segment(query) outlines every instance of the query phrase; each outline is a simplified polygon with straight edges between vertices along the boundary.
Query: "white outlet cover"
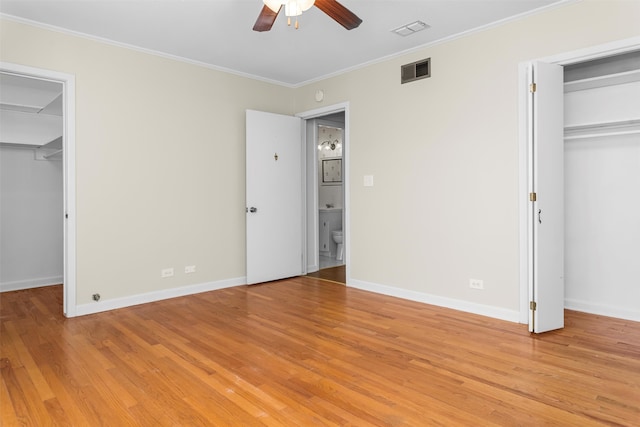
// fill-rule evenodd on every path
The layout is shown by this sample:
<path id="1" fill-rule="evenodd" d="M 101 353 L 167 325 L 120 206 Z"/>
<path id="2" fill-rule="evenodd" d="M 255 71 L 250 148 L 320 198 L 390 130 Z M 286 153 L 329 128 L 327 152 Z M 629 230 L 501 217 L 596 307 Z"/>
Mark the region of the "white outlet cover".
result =
<path id="1" fill-rule="evenodd" d="M 170 277 L 174 275 L 174 269 L 172 268 L 161 269 L 161 277 L 164 278 Z"/>
<path id="2" fill-rule="evenodd" d="M 477 289 L 481 290 L 484 289 L 483 282 L 483 280 L 477 279 L 469 279 L 469 287 L 473 289 Z"/>
<path id="3" fill-rule="evenodd" d="M 373 175 L 364 175 L 363 183 L 365 187 L 373 187 L 374 183 Z"/>
<path id="4" fill-rule="evenodd" d="M 196 267 L 195 265 L 191 265 L 189 266 L 185 266 L 184 271 L 186 274 L 195 273 L 196 271 Z"/>

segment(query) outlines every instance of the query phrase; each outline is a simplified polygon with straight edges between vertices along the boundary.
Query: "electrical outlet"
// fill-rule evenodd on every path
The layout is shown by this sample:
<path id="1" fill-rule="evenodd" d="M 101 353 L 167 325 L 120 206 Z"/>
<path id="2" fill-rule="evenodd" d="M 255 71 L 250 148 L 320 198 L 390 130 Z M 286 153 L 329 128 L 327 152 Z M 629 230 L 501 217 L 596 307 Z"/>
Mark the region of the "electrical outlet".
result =
<path id="1" fill-rule="evenodd" d="M 480 290 L 484 289 L 483 280 L 477 279 L 469 279 L 469 287 L 473 289 L 477 289 Z"/>
<path id="2" fill-rule="evenodd" d="M 161 278 L 165 278 L 170 277 L 174 275 L 174 269 L 172 268 L 166 268 L 161 270 Z"/>
<path id="3" fill-rule="evenodd" d="M 186 274 L 195 273 L 196 271 L 196 267 L 195 265 L 191 265 L 189 266 L 185 266 L 184 271 Z"/>

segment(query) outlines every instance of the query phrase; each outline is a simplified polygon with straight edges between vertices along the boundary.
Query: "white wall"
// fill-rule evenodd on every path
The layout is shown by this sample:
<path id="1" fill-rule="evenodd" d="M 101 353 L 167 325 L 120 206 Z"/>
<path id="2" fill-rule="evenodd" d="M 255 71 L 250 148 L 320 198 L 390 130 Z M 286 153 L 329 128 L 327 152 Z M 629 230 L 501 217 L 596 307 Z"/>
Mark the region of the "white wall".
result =
<path id="1" fill-rule="evenodd" d="M 584 137 L 565 140 L 565 298 L 567 307 L 595 313 L 633 319 L 640 319 L 638 304 L 640 299 L 640 199 L 640 117 L 640 82 L 589 89 L 565 94 L 565 124 L 575 126 L 582 124 L 600 124 L 601 128 L 590 128 L 582 134 L 594 135 L 620 132 L 607 123 L 635 119 L 637 125 L 624 130 L 637 132 L 628 134 Z"/>
<path id="2" fill-rule="evenodd" d="M 319 199 L 319 204 L 318 202 L 320 208 L 325 208 L 329 205 L 336 208 L 343 208 L 343 193 L 342 186 L 338 185 L 323 185 L 321 184 L 318 191 Z"/>
<path id="3" fill-rule="evenodd" d="M 19 289 L 62 283 L 63 277 L 63 194 L 62 161 L 36 161 L 33 149 L 17 148 L 2 146 L 0 152 L 0 251 L 0 291 Z"/>
<path id="4" fill-rule="evenodd" d="M 291 114 L 349 101 L 350 111 L 351 211 L 350 282 L 354 285 L 515 320 L 519 319 L 518 158 L 518 66 L 520 62 L 636 36 L 640 19 L 640 1 L 577 2 L 413 52 L 294 90 L 5 20 L 0 27 L 0 60 L 68 73 L 76 75 L 77 235 L 77 283 L 79 304 L 91 304 L 91 293 L 100 292 L 104 300 L 129 298 L 150 292 L 161 292 L 196 284 L 241 279 L 245 271 L 244 160 L 244 112 L 247 108 Z M 400 65 L 431 56 L 432 78 L 399 85 Z M 484 291 L 469 289 L 468 278 L 484 279 Z M 178 273 L 170 279 L 160 279 L 160 269 L 173 266 Z M 185 275 L 180 272 L 184 264 L 198 266 L 197 274 Z M 363 187 L 362 176 L 375 175 L 374 187 Z M 323 89 L 326 97 L 320 106 L 315 100 L 315 91 Z"/>
<path id="5" fill-rule="evenodd" d="M 80 314 L 106 307 L 131 304 L 178 293 L 244 283 L 245 265 L 245 110 L 253 109 L 293 115 L 293 98 L 291 89 L 104 43 L 3 19 L 0 28 L 0 60 L 75 75 L 76 127 L 77 298 Z M 173 277 L 161 278 L 161 270 L 170 267 L 176 269 Z M 196 273 L 184 274 L 184 266 L 197 265 Z M 101 303 L 92 302 L 93 293 L 101 293 Z"/>
<path id="6" fill-rule="evenodd" d="M 318 108 L 314 95 L 317 90 L 324 90 L 326 106 L 348 101 L 350 105 L 350 195 L 351 229 L 350 285 L 517 321 L 519 317 L 519 255 L 518 200 L 518 155 L 518 66 L 521 62 L 637 36 L 640 19 L 640 2 L 612 1 L 585 1 L 571 3 L 489 29 L 417 50 L 406 55 L 296 89 L 296 111 Z M 399 83 L 400 65 L 431 57 L 432 77 L 403 85 Z M 484 279 L 484 290 L 469 289 L 469 278 Z M 374 175 L 374 187 L 363 187 L 363 175 Z"/>
<path id="7" fill-rule="evenodd" d="M 319 185 L 318 190 L 318 204 L 320 208 L 324 208 L 328 205 L 337 208 L 342 208 L 344 204 L 343 201 L 344 197 L 343 184 L 324 184 L 322 175 L 323 171 L 322 161 L 326 159 L 335 159 L 342 158 L 342 146 L 343 142 L 342 129 L 337 127 L 339 125 L 329 125 L 329 122 L 316 121 L 325 126 L 319 127 L 316 144 L 319 145 L 323 142 L 329 140 L 329 134 L 332 141 L 338 141 L 334 150 L 328 149 L 324 147 L 317 151 L 318 155 L 318 181 Z"/>

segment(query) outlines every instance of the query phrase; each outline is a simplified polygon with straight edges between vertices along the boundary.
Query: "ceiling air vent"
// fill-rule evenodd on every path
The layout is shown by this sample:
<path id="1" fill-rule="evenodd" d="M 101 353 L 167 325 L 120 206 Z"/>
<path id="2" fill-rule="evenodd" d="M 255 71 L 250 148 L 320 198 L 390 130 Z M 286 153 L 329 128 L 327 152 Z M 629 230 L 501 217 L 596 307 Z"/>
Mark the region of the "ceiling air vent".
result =
<path id="1" fill-rule="evenodd" d="M 430 77 L 431 71 L 430 58 L 429 58 L 401 66 L 401 82 L 402 84 Z"/>

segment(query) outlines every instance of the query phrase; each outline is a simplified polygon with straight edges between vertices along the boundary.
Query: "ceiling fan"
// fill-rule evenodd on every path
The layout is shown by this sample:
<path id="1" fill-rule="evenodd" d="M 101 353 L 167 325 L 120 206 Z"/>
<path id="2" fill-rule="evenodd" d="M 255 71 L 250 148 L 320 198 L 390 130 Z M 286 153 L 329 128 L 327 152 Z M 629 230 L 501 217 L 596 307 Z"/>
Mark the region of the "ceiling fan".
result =
<path id="1" fill-rule="evenodd" d="M 351 11 L 335 0 L 263 0 L 264 5 L 254 25 L 253 30 L 261 32 L 270 30 L 284 4 L 285 14 L 288 18 L 289 25 L 292 16 L 297 17 L 314 5 L 349 31 L 359 26 L 362 20 Z M 294 27 L 298 28 L 297 18 Z"/>

